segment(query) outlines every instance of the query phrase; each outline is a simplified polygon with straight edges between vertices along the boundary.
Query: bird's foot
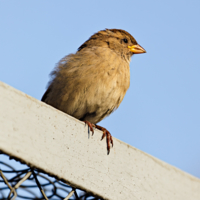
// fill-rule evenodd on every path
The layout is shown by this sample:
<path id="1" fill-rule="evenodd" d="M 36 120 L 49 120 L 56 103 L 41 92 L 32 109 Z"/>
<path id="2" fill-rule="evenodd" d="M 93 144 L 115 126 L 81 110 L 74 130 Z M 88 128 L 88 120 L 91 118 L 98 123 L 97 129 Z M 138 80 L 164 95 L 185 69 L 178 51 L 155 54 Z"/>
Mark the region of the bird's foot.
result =
<path id="1" fill-rule="evenodd" d="M 92 133 L 92 135 L 94 134 L 94 130 L 93 127 L 98 129 L 104 132 L 103 133 L 101 140 L 103 140 L 103 139 L 106 135 L 107 149 L 107 154 L 111 153 L 110 152 L 110 146 L 112 145 L 113 148 L 113 141 L 112 136 L 108 130 L 103 127 L 102 127 L 98 125 L 96 125 L 88 121 L 84 121 L 86 125 L 87 123 L 88 127 Z"/>
<path id="2" fill-rule="evenodd" d="M 87 123 L 88 127 L 89 129 L 90 127 L 90 131 L 92 132 L 92 136 L 94 133 L 94 129 L 92 128 L 96 126 L 95 125 L 88 121 L 84 121 L 86 125 Z"/>
<path id="3" fill-rule="evenodd" d="M 99 126 L 100 125 L 95 125 L 96 128 L 104 132 L 103 133 L 101 140 L 103 140 L 103 139 L 106 135 L 107 149 L 107 154 L 111 153 L 110 152 L 110 146 L 112 145 L 113 148 L 113 141 L 112 136 L 108 130 L 103 127 Z"/>

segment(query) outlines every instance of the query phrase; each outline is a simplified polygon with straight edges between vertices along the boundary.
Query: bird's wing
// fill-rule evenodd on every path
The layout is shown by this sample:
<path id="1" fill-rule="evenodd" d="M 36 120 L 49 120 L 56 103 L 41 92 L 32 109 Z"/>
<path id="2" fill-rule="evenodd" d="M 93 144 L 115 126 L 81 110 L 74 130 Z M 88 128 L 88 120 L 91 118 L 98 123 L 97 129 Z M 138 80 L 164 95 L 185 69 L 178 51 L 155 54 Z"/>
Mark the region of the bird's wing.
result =
<path id="1" fill-rule="evenodd" d="M 49 87 L 44 94 L 41 99 L 42 102 L 45 102 L 49 93 L 51 92 L 51 89 Z"/>

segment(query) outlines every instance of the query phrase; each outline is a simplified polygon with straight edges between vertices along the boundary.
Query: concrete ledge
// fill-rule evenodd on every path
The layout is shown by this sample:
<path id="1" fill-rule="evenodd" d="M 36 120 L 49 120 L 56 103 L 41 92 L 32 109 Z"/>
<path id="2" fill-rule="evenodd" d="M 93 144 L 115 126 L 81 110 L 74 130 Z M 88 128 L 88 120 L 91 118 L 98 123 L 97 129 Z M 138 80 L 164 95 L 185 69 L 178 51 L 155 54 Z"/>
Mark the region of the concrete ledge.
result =
<path id="1" fill-rule="evenodd" d="M 79 121 L 5 84 L 0 81 L 0 150 L 9 155 L 14 157 L 31 166 L 36 167 L 51 175 L 55 176 L 71 185 L 92 193 L 106 199 L 117 200 L 122 199 L 133 200 L 137 199 L 148 200 L 200 200 L 200 180 L 143 152 L 125 143 L 114 138 L 114 147 L 108 156 L 106 153 L 106 141 L 100 141 L 101 135 L 101 131 L 95 131 L 95 135 L 88 139 L 88 130 L 84 123 Z"/>

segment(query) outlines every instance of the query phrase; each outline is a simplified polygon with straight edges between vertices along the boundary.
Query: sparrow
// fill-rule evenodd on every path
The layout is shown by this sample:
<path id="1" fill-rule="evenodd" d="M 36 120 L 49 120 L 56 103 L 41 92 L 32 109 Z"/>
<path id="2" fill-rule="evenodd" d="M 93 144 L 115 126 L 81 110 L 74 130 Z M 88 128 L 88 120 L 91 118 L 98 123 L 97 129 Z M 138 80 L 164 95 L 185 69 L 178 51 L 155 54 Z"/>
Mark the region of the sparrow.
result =
<path id="1" fill-rule="evenodd" d="M 145 49 L 140 46 L 132 35 L 124 30 L 118 29 L 105 29 L 94 34 L 85 42 L 80 46 L 75 54 L 70 54 L 61 59 L 50 75 L 51 79 L 41 100 L 42 101 L 76 118 L 85 122 L 93 135 L 94 132 L 93 127 L 103 131 L 102 140 L 106 135 L 107 149 L 107 153 L 109 154 L 111 144 L 113 147 L 113 140 L 109 131 L 103 127 L 96 124 L 117 109 L 122 101 L 130 85 L 130 68 L 129 66 L 132 55 L 137 54 L 146 53 Z"/>

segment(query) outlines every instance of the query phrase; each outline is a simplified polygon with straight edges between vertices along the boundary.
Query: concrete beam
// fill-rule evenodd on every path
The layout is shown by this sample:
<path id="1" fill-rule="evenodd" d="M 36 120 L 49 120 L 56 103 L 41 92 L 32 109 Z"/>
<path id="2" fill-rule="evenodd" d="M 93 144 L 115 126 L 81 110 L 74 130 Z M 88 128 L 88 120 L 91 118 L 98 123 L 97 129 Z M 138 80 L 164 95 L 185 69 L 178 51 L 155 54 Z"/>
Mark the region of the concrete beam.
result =
<path id="1" fill-rule="evenodd" d="M 120 199 L 165 200 L 200 200 L 200 180 L 176 168 L 141 151 L 119 140 L 114 138 L 114 148 L 111 149 L 110 155 L 106 155 L 106 141 L 100 141 L 102 133 L 99 131 L 95 131 L 94 135 L 88 139 L 88 130 L 84 123 L 33 98 L 1 82 L 0 83 L 0 150 L 5 153 L 16 158 L 22 162 L 40 169 L 51 175 L 56 177 L 75 187 L 88 191 L 105 199 L 116 200 Z"/>

